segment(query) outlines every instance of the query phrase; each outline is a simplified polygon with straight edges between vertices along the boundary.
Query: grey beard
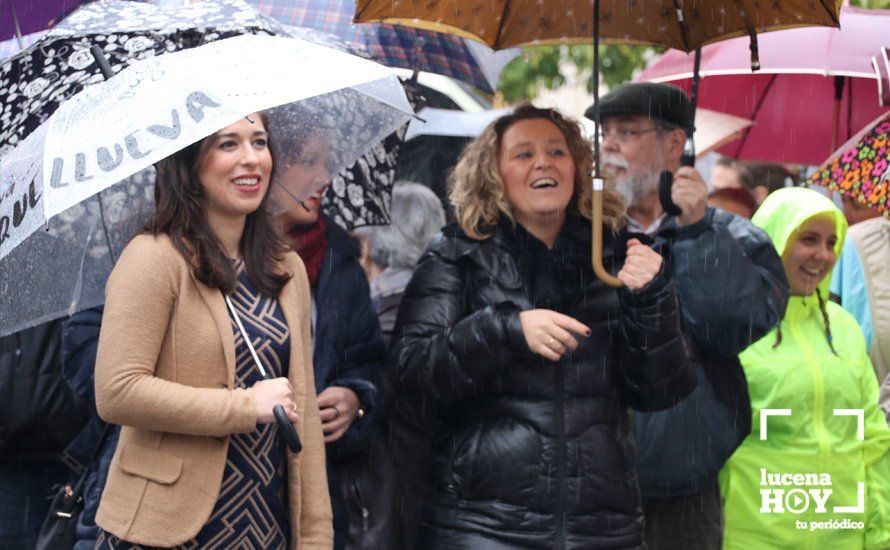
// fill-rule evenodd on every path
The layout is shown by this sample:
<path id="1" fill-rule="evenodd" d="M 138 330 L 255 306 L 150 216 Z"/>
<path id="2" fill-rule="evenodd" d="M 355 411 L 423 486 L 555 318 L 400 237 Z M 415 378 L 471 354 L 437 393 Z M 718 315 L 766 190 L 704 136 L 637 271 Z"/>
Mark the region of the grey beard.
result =
<path id="1" fill-rule="evenodd" d="M 632 174 L 628 173 L 626 177 L 617 182 L 616 189 L 625 199 L 627 205 L 630 206 L 642 198 L 649 195 L 658 188 L 661 171 L 651 171 L 644 174 Z"/>

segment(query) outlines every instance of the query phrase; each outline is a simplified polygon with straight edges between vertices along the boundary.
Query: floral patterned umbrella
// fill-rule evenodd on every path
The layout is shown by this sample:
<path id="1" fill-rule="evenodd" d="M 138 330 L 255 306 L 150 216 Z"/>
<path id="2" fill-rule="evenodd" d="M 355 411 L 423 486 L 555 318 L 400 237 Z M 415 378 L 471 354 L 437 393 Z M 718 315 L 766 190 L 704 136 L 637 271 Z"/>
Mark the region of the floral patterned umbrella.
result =
<path id="1" fill-rule="evenodd" d="M 406 124 L 367 152 L 351 167 L 342 171 L 335 177 L 322 198 L 322 207 L 327 215 L 347 231 L 362 226 L 385 225 L 390 223 L 389 209 L 392 189 L 396 178 L 396 171 L 408 126 Z M 423 98 L 410 82 L 403 82 L 407 98 L 416 112 L 422 106 Z"/>
<path id="2" fill-rule="evenodd" d="M 151 4 L 118 0 L 98 0 L 82 7 L 60 22 L 39 40 L 24 50 L 0 62 L 0 153 L 1 157 L 48 118 L 63 102 L 89 85 L 102 81 L 103 77 L 90 51 L 90 46 L 99 45 L 115 73 L 136 60 L 193 47 L 242 34 L 288 34 L 283 26 L 261 14 L 240 0 L 219 0 L 191 4 L 182 7 L 166 8 Z"/>
<path id="3" fill-rule="evenodd" d="M 854 200 L 860 204 L 873 208 L 886 214 L 888 210 L 888 187 L 890 187 L 890 112 L 884 114 L 851 139 L 829 158 L 827 162 L 812 175 L 806 183 L 813 185 L 826 186 Z"/>

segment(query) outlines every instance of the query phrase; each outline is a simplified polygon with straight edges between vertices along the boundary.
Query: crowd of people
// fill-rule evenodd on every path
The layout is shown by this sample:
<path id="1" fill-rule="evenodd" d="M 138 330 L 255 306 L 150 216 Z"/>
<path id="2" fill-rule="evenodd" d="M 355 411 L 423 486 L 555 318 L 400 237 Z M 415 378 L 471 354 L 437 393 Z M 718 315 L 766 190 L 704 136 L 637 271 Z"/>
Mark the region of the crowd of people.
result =
<path id="1" fill-rule="evenodd" d="M 392 224 L 346 232 L 324 214 L 320 199 L 331 176 L 314 148 L 311 128 L 300 137 L 276 131 L 274 112 L 251 115 L 157 163 L 155 213 L 121 255 L 107 284 L 104 305 L 0 339 L 0 393 L 15 416 L 0 433 L 0 547 L 34 548 L 56 484 L 79 480 L 83 510 L 74 517 L 74 548 L 574 549 L 890 548 L 890 220 L 847 200 L 842 210 L 819 191 L 788 185 L 785 169 L 721 160 L 707 182 L 695 168 L 681 165 L 691 104 L 682 89 L 662 84 L 628 84 L 611 91 L 586 113 L 602 127 L 604 266 L 622 283 L 619 289 L 601 282 L 591 267 L 592 149 L 577 123 L 553 110 L 522 104 L 490 124 L 463 152 L 450 176 L 447 214 L 435 193 L 416 182 L 395 183 L 390 210 Z M 313 182 L 319 191 L 309 199 L 271 209 L 276 183 Z M 665 169 L 674 175 L 671 197 L 681 213 L 670 216 L 659 201 L 659 182 Z M 278 432 L 293 425 L 303 448 L 290 451 Z M 798 510 L 790 492 L 804 495 L 811 506 Z"/>

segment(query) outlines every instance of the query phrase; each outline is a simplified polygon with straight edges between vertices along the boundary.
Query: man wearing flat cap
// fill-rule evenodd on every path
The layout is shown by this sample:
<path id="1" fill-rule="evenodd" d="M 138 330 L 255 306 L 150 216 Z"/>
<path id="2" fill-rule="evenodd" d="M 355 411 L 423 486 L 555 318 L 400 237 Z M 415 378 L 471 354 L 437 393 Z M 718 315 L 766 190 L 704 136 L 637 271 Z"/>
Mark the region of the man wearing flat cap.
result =
<path id="1" fill-rule="evenodd" d="M 750 431 L 751 413 L 746 380 L 736 355 L 768 332 L 783 316 L 789 292 L 782 264 L 767 235 L 745 219 L 707 205 L 707 187 L 695 168 L 680 166 L 687 130 L 691 127 L 690 102 L 682 89 L 665 84 L 637 83 L 620 86 L 602 98 L 597 112 L 592 106 L 585 116 L 601 120 L 603 172 L 627 199 L 626 229 L 649 236 L 669 261 L 677 285 L 685 336 L 697 366 L 698 384 L 692 394 L 673 407 L 660 412 L 634 412 L 633 423 L 637 449 L 636 467 L 642 493 L 647 545 L 651 550 L 672 549 L 719 549 L 722 541 L 722 514 L 717 477 L 720 467 Z M 674 217 L 664 212 L 659 197 L 659 178 L 664 169 L 674 174 L 671 196 L 681 213 Z"/>

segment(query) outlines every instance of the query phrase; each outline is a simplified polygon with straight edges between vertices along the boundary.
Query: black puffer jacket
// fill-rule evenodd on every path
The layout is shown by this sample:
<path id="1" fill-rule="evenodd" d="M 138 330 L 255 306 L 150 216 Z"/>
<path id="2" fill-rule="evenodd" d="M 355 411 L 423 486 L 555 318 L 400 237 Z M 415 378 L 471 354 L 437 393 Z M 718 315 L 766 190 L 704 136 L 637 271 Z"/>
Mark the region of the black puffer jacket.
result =
<path id="1" fill-rule="evenodd" d="M 485 241 L 470 240 L 454 225 L 447 226 L 421 259 L 400 307 L 392 359 L 399 393 L 418 396 L 417 404 L 438 417 L 438 427 L 432 447 L 433 493 L 428 503 L 418 548 L 635 548 L 642 545 L 640 504 L 633 466 L 633 447 L 626 407 L 651 410 L 669 407 L 691 391 L 695 383 L 680 333 L 676 296 L 667 268 L 641 292 L 616 291 L 599 282 L 590 268 L 590 224 L 579 218 L 570 216 L 551 251 L 520 227 L 502 221 Z M 530 352 L 522 333 L 519 312 L 541 307 L 571 315 L 591 328 L 591 337 L 578 339 L 582 345 L 555 365 Z M 624 241 L 606 236 L 603 262 L 614 272 L 623 264 Z"/>

